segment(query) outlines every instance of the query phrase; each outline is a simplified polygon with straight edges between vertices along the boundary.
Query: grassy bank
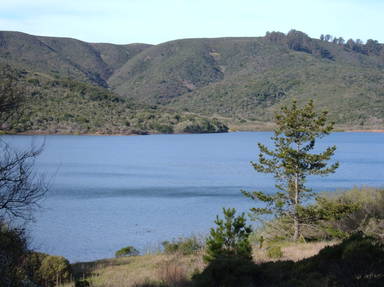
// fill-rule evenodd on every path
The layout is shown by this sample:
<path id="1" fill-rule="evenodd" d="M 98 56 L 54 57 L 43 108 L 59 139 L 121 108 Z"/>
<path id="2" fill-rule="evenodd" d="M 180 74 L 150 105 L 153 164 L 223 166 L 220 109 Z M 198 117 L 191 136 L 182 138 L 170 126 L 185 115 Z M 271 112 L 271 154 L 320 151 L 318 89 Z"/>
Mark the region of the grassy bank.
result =
<path id="1" fill-rule="evenodd" d="M 86 279 L 90 284 L 90 286 L 101 287 L 119 287 L 142 286 L 149 283 L 158 284 L 163 283 L 168 286 L 182 286 L 182 282 L 189 280 L 194 273 L 202 271 L 206 265 L 202 259 L 203 250 L 190 255 L 183 255 L 179 253 L 171 254 L 166 254 L 162 253 L 128 257 L 107 259 L 89 262 L 80 263 L 76 263 L 72 265 L 75 277 L 79 279 Z M 320 242 L 300 243 L 284 243 L 281 247 L 282 253 L 282 257 L 273 259 L 267 256 L 267 247 L 259 248 L 257 245 L 253 246 L 253 259 L 255 263 L 261 263 L 291 260 L 295 262 L 315 255 L 324 247 L 335 244 L 338 241 L 324 241 Z M 75 286 L 74 282 L 63 285 L 67 287 Z"/>

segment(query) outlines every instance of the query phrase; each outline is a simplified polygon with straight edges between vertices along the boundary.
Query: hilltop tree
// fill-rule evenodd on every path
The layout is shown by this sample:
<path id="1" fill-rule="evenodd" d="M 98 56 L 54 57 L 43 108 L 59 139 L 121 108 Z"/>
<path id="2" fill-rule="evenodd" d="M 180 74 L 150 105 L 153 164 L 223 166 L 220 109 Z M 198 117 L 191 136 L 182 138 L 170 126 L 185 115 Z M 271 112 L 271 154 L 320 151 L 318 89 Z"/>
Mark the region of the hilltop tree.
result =
<path id="1" fill-rule="evenodd" d="M 257 216 L 268 214 L 274 214 L 279 217 L 283 218 L 287 218 L 292 222 L 294 231 L 293 240 L 297 241 L 301 234 L 301 225 L 304 219 L 301 210 L 306 200 L 314 196 L 310 189 L 305 186 L 307 175 L 326 175 L 335 171 L 339 166 L 338 162 L 329 165 L 328 162 L 334 154 L 336 147 L 332 146 L 319 153 L 311 153 L 315 147 L 316 139 L 320 138 L 328 134 L 332 131 L 334 123 L 327 123 L 327 112 L 317 113 L 314 109 L 313 101 L 311 99 L 303 108 L 298 107 L 295 100 L 290 106 L 282 106 L 280 113 L 276 114 L 275 122 L 277 126 L 274 132 L 272 139 L 274 143 L 274 149 L 270 149 L 265 145 L 258 143 L 260 151 L 258 162 L 250 162 L 255 170 L 259 172 L 273 174 L 277 182 L 275 186 L 278 190 L 275 194 L 270 194 L 263 192 L 249 192 L 243 191 L 244 195 L 252 199 L 266 203 L 266 207 L 262 208 L 253 208 L 252 212 Z"/>
<path id="2" fill-rule="evenodd" d="M 300 31 L 294 30 L 290 30 L 287 35 L 287 43 L 289 48 L 296 51 L 300 51 L 310 53 L 312 52 L 312 39 L 306 34 Z"/>
<path id="3" fill-rule="evenodd" d="M 365 45 L 365 49 L 366 48 L 368 54 L 371 54 L 380 55 L 380 53 L 382 49 L 382 47 L 378 41 L 376 40 L 368 39 Z"/>
<path id="4" fill-rule="evenodd" d="M 342 37 L 339 37 L 338 40 L 337 44 L 340 45 L 344 45 L 345 41 Z"/>
<path id="5" fill-rule="evenodd" d="M 332 40 L 332 36 L 330 34 L 326 34 L 324 38 L 324 39 L 326 42 L 330 42 Z"/>

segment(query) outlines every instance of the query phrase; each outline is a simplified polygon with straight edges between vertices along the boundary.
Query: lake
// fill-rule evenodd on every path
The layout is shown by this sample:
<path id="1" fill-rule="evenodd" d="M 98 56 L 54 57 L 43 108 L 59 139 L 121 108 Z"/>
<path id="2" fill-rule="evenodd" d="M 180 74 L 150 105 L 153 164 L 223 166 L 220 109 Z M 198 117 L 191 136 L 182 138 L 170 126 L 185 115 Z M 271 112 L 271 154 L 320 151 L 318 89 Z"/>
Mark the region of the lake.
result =
<path id="1" fill-rule="evenodd" d="M 257 143 L 271 144 L 271 132 L 239 132 L 223 134 L 124 136 L 69 136 L 63 135 L 41 136 L 4 136 L 5 140 L 20 148 L 45 142 L 44 151 L 36 163 L 36 171 L 43 173 L 50 184 L 50 190 L 39 211 L 35 213 L 36 221 L 28 226 L 32 245 L 36 250 L 66 257 L 72 262 L 92 260 L 114 256 L 114 251 L 131 244 L 143 253 L 158 250 L 163 240 L 171 240 L 183 236 L 207 234 L 217 214 L 221 214 L 222 207 L 234 207 L 240 211 L 246 211 L 255 204 L 241 195 L 240 189 L 272 191 L 274 183 L 270 175 L 256 173 L 250 165 L 251 160 L 257 161 L 258 152 Z M 325 177 L 310 178 L 307 185 L 317 191 L 332 191 L 364 185 L 378 187 L 384 187 L 384 133 L 347 133 L 333 133 L 319 142 L 319 149 L 335 144 L 337 149 L 335 158 L 341 163 L 335 174 Z"/>

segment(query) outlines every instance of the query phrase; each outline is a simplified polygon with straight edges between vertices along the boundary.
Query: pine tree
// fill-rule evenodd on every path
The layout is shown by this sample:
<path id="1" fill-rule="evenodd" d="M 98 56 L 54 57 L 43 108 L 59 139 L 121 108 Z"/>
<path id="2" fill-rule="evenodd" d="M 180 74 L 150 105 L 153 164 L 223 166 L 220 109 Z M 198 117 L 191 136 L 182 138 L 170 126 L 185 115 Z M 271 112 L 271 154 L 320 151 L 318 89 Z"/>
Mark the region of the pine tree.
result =
<path id="1" fill-rule="evenodd" d="M 277 192 L 273 194 L 269 194 L 262 192 L 250 192 L 242 191 L 244 195 L 252 199 L 266 203 L 266 207 L 262 208 L 252 208 L 252 212 L 257 216 L 268 214 L 273 214 L 278 217 L 283 218 L 289 218 L 292 222 L 294 231 L 293 240 L 297 241 L 301 234 L 301 225 L 303 220 L 300 211 L 304 202 L 314 196 L 310 189 L 305 186 L 306 179 L 308 175 L 319 175 L 323 176 L 334 172 L 339 166 L 338 162 L 328 165 L 328 161 L 331 159 L 335 152 L 336 146 L 327 147 L 322 153 L 311 153 L 315 147 L 315 140 L 329 134 L 332 131 L 334 123 L 327 123 L 327 112 L 317 113 L 314 109 L 313 101 L 311 100 L 301 109 L 294 100 L 290 106 L 283 106 L 278 114 L 276 114 L 275 122 L 277 126 L 274 132 L 272 139 L 274 143 L 274 149 L 269 149 L 265 145 L 258 143 L 260 151 L 258 162 L 250 162 L 256 171 L 264 173 L 270 173 L 275 176 Z"/>
<path id="2" fill-rule="evenodd" d="M 223 208 L 224 220 L 220 219 L 217 215 L 215 222 L 217 226 L 216 228 L 211 228 L 210 234 L 206 241 L 207 249 L 204 259 L 207 262 L 211 262 L 217 259 L 229 258 L 234 257 L 247 260 L 251 260 L 252 256 L 251 254 L 252 250 L 250 243 L 249 244 L 248 238 L 252 231 L 251 227 L 246 225 L 246 221 L 244 213 L 237 217 L 235 217 L 236 210 L 232 208 L 227 209 Z"/>

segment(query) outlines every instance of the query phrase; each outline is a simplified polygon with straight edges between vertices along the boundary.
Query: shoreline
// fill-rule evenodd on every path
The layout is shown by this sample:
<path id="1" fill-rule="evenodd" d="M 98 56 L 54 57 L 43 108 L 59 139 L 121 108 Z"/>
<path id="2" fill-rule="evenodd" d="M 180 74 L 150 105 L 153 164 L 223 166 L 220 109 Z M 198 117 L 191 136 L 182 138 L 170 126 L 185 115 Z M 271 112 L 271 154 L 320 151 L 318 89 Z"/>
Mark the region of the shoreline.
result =
<path id="1" fill-rule="evenodd" d="M 139 134 L 131 133 L 127 134 L 123 133 L 71 133 L 67 132 L 59 133 L 51 133 L 42 131 L 36 132 L 7 133 L 3 131 L 0 135 L 28 135 L 32 136 L 45 135 L 62 135 L 85 136 L 135 136 L 158 135 L 174 135 L 191 134 L 189 135 L 196 134 L 219 134 L 223 133 L 246 132 L 273 132 L 273 129 L 253 129 L 251 130 L 229 130 L 228 132 L 214 133 L 151 133 Z M 337 129 L 332 132 L 346 132 L 367 133 L 384 133 L 384 129 Z"/>
<path id="2" fill-rule="evenodd" d="M 350 130 L 348 129 L 340 132 L 364 132 L 379 133 L 384 133 L 384 129 L 371 129 L 367 130 L 361 129 L 355 129 L 357 130 L 352 129 Z"/>

